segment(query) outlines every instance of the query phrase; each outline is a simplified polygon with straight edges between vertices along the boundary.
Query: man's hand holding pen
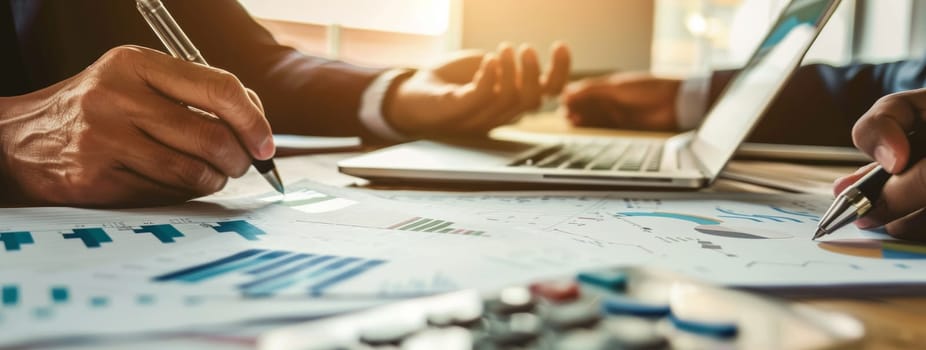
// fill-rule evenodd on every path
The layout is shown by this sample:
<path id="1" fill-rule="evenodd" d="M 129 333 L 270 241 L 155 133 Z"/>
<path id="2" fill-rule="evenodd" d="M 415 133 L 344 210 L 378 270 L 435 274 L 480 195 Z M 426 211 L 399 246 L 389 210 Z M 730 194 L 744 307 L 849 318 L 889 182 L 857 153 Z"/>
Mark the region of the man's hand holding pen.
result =
<path id="1" fill-rule="evenodd" d="M 270 159 L 275 150 L 270 127 L 256 98 L 231 73 L 175 59 L 158 51 L 139 47 L 119 47 L 110 51 L 81 73 L 67 80 L 27 95 L 0 98 L 0 151 L 0 168 L 5 169 L 4 185 L 20 192 L 3 199 L 33 205 L 129 206 L 179 202 L 214 192 L 223 187 L 229 177 L 239 177 L 249 169 L 252 159 Z M 218 118 L 202 115 L 180 105 L 176 101 L 215 113 Z"/>
<path id="2" fill-rule="evenodd" d="M 884 185 L 880 198 L 873 206 L 870 212 L 856 221 L 858 227 L 868 229 L 884 226 L 889 234 L 898 238 L 915 239 L 926 239 L 926 210 L 926 162 L 919 161 L 924 150 L 915 146 L 920 142 L 912 142 L 917 149 L 911 149 L 911 142 L 907 134 L 920 128 L 926 115 L 926 88 L 897 93 L 883 97 L 876 103 L 859 119 L 853 130 L 853 141 L 859 149 L 875 159 L 876 163 L 869 164 L 852 174 L 839 179 L 835 183 L 834 193 L 839 193 L 856 182 L 879 164 L 888 172 L 893 175 Z M 923 137 L 924 132 L 918 132 L 917 138 Z"/>

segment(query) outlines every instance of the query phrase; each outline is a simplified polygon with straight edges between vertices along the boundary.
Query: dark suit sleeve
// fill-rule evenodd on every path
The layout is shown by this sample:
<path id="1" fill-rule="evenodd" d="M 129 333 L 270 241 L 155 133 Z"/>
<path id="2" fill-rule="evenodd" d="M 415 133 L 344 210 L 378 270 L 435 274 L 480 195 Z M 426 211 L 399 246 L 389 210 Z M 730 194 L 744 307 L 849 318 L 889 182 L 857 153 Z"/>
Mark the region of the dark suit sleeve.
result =
<path id="1" fill-rule="evenodd" d="M 761 120 L 748 141 L 756 142 L 843 146 L 851 146 L 851 129 L 857 119 L 881 97 L 891 93 L 926 87 L 926 63 L 921 59 L 879 64 L 855 64 L 841 67 L 819 64 L 806 65 L 798 69 Z M 719 71 L 714 73 L 710 95 L 712 104 L 717 99 L 734 72 L 730 71 Z"/>
<path id="2" fill-rule="evenodd" d="M 373 137 L 361 124 L 358 115 L 362 95 L 366 88 L 382 70 L 360 67 L 342 62 L 307 56 L 290 47 L 280 45 L 267 30 L 254 21 L 244 8 L 234 0 L 176 0 L 164 2 L 210 64 L 236 74 L 246 86 L 257 92 L 265 106 L 267 115 L 275 133 L 288 133 L 318 135 L 345 135 Z"/>

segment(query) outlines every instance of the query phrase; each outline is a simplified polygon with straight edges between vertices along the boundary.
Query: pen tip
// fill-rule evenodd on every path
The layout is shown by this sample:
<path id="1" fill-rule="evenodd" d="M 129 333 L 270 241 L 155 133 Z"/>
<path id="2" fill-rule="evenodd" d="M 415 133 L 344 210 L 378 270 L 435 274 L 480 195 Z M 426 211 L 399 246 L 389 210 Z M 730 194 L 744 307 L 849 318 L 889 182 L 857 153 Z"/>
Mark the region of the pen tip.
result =
<path id="1" fill-rule="evenodd" d="M 827 234 L 827 231 L 823 228 L 818 228 L 813 237 L 812 240 L 815 240 Z"/>
<path id="2" fill-rule="evenodd" d="M 277 170 L 275 167 L 272 171 L 262 174 L 263 176 L 271 185 L 276 191 L 282 194 L 285 194 L 285 188 Z"/>

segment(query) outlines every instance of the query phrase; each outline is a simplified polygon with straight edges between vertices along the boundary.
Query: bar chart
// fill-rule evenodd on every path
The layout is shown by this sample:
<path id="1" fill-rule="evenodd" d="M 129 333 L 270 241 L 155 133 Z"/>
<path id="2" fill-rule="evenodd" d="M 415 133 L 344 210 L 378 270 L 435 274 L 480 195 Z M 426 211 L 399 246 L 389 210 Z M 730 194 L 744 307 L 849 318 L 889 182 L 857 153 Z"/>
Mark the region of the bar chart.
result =
<path id="1" fill-rule="evenodd" d="M 112 238 L 101 228 L 78 228 L 72 230 L 72 233 L 66 233 L 62 235 L 64 239 L 80 239 L 86 248 L 100 248 L 103 243 L 112 243 Z"/>
<path id="2" fill-rule="evenodd" d="M 88 294 L 86 290 L 76 291 L 70 286 L 57 284 L 53 284 L 43 287 L 27 284 L 10 283 L 0 285 L 0 312 L 7 311 L 23 311 L 35 319 L 50 319 L 56 316 L 61 307 L 82 307 L 88 310 L 102 310 L 111 307 L 113 296 L 106 293 L 92 293 Z M 137 305 L 153 305 L 157 298 L 151 294 L 140 294 L 133 297 L 131 303 Z"/>
<path id="3" fill-rule="evenodd" d="M 5 251 L 9 252 L 16 251 L 20 251 L 23 246 L 29 244 L 29 245 L 34 244 L 34 240 L 30 232 L 5 232 L 0 234 L 0 242 L 2 242 L 4 246 Z"/>
<path id="4" fill-rule="evenodd" d="M 200 264 L 183 268 L 154 277 L 153 282 L 192 285 L 210 284 L 214 285 L 227 285 L 245 297 L 270 297 L 286 291 L 304 295 L 321 296 L 338 285 L 361 275 L 387 262 L 383 260 L 320 254 L 300 253 L 278 250 L 250 249 Z"/>
<path id="5" fill-rule="evenodd" d="M 81 225 L 77 228 L 65 227 L 56 228 L 50 227 L 32 231 L 20 231 L 0 232 L 0 252 L 21 252 L 28 246 L 40 246 L 47 245 L 56 240 L 79 243 L 68 247 L 92 250 L 97 250 L 119 242 L 126 243 L 134 237 L 139 237 L 141 242 L 145 245 L 156 244 L 172 244 L 189 236 L 190 232 L 195 231 L 201 236 L 212 234 L 222 234 L 231 233 L 249 241 L 258 241 L 262 235 L 267 235 L 265 231 L 247 220 L 233 220 L 214 222 L 201 222 L 177 220 L 177 222 L 143 224 L 135 226 L 122 223 L 118 224 L 95 225 Z"/>
<path id="6" fill-rule="evenodd" d="M 484 236 L 485 232 L 481 231 L 465 229 L 454 227 L 454 222 L 447 221 L 422 217 L 413 217 L 388 227 L 388 229 L 395 230 L 421 232 L 478 236 Z"/>

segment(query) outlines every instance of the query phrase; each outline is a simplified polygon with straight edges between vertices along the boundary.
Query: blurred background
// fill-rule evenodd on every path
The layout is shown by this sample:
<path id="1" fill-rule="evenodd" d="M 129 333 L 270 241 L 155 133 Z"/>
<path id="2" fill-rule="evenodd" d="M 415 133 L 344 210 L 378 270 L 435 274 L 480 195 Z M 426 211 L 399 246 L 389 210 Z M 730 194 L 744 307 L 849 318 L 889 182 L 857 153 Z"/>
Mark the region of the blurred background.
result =
<path id="1" fill-rule="evenodd" d="M 241 0 L 242 4 L 282 42 L 308 53 L 369 65 L 384 66 L 418 66 L 430 64 L 448 52 L 463 49 L 493 49 L 502 41 L 532 43 L 546 56 L 548 44 L 555 40 L 565 41 L 573 50 L 575 78 L 619 70 L 648 70 L 661 75 L 683 77 L 712 69 L 737 67 L 743 64 L 786 0 L 374 0 Z M 926 21 L 914 19 L 926 19 L 926 0 L 843 0 L 840 8 L 810 52 L 806 61 L 840 64 L 854 60 L 881 62 L 921 55 L 926 49 Z"/>

